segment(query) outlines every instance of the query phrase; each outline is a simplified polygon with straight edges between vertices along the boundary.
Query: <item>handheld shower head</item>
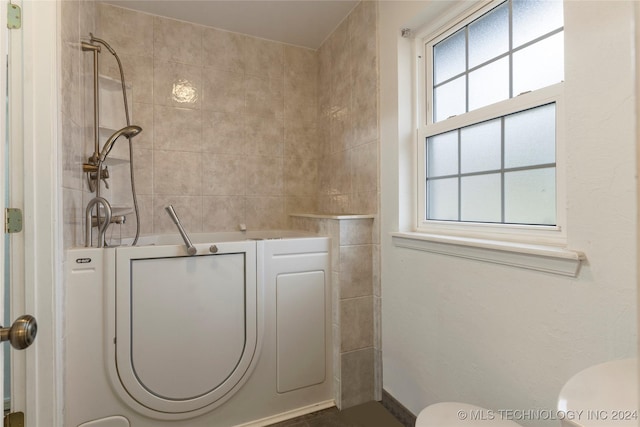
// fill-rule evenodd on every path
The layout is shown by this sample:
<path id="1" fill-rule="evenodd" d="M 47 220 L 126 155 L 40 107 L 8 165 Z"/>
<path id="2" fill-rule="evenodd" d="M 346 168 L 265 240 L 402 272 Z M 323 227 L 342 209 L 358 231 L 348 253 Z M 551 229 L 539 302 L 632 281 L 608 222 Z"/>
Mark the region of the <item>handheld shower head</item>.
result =
<path id="1" fill-rule="evenodd" d="M 141 132 L 142 128 L 135 125 L 130 125 L 132 126 L 127 126 L 121 129 L 116 132 L 107 140 L 98 156 L 99 161 L 103 162 L 112 149 L 116 141 L 119 137 L 123 135 L 129 139 L 135 136 Z"/>

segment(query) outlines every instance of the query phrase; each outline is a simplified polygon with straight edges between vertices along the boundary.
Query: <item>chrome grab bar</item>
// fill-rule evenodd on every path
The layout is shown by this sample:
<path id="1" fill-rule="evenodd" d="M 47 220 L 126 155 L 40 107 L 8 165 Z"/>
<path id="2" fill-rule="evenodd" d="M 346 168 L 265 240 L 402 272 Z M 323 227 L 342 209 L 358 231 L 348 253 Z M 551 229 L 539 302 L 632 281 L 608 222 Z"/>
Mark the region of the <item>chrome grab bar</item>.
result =
<path id="1" fill-rule="evenodd" d="M 101 197 L 94 197 L 87 205 L 85 215 L 85 247 L 91 247 L 92 243 L 92 221 L 91 212 L 94 206 L 98 204 L 102 204 L 104 208 L 105 220 L 101 223 L 99 216 L 99 207 L 98 205 L 96 215 L 98 218 L 98 240 L 97 247 L 101 249 L 104 245 L 104 236 L 107 229 L 111 222 L 112 211 L 111 206 L 107 200 Z"/>
<path id="2" fill-rule="evenodd" d="M 165 207 L 165 209 L 177 227 L 179 232 L 184 240 L 188 255 L 192 256 L 196 254 L 197 250 L 190 240 L 179 220 L 175 211 L 172 205 L 170 205 Z"/>

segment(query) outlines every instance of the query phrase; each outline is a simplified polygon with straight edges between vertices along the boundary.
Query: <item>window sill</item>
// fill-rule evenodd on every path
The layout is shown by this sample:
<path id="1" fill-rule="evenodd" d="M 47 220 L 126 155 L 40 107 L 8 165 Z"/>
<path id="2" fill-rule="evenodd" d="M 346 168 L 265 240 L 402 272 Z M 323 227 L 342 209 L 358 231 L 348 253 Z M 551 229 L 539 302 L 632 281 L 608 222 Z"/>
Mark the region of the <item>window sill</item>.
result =
<path id="1" fill-rule="evenodd" d="M 393 244 L 398 247 L 459 257 L 544 272 L 577 278 L 582 261 L 586 259 L 584 253 L 553 246 L 539 245 L 450 236 L 411 232 L 391 232 Z"/>

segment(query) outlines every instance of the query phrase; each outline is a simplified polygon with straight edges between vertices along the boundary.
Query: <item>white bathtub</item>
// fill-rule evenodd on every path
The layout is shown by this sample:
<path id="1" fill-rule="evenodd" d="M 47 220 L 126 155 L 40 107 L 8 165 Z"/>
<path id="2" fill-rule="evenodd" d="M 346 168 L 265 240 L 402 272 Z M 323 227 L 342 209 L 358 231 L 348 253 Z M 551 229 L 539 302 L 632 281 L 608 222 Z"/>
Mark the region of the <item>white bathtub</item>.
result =
<path id="1" fill-rule="evenodd" d="M 196 256 L 189 256 L 179 235 L 141 237 L 138 247 L 94 248 L 69 249 L 66 256 L 65 359 L 65 427 L 148 427 L 161 425 L 197 427 L 262 426 L 333 405 L 331 353 L 331 306 L 329 239 L 287 231 L 194 234 L 190 236 L 197 250 Z"/>

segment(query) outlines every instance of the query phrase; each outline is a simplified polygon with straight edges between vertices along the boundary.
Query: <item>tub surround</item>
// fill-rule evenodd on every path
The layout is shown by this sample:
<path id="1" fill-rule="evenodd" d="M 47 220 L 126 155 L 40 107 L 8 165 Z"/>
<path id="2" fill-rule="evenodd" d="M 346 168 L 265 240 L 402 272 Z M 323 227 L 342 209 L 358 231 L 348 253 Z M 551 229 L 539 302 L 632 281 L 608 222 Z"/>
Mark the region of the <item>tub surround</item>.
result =
<path id="1" fill-rule="evenodd" d="M 331 237 L 332 244 L 331 251 L 332 279 L 333 293 L 332 297 L 333 319 L 334 395 L 338 408 L 343 409 L 372 400 L 380 400 L 382 396 L 380 317 L 380 284 L 377 272 L 378 256 L 373 215 L 347 215 L 293 214 L 290 219 L 291 228 L 319 234 Z"/>

